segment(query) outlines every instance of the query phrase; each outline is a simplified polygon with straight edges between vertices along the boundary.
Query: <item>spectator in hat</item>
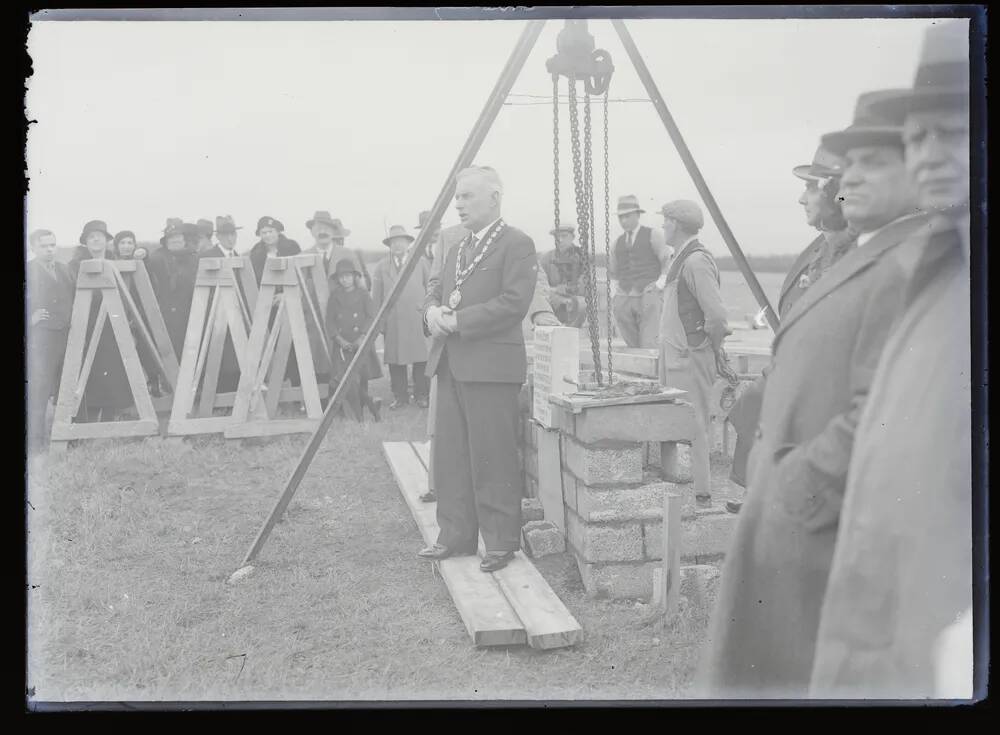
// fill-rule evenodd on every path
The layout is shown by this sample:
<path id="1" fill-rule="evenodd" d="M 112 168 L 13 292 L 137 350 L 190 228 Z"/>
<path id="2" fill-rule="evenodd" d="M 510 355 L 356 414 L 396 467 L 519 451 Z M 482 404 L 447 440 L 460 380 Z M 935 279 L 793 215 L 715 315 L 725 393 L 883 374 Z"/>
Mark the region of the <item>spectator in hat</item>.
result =
<path id="1" fill-rule="evenodd" d="M 395 410 L 406 406 L 410 401 L 409 391 L 408 368 L 412 373 L 414 400 L 421 409 L 428 406 L 429 387 L 425 372 L 428 351 L 422 325 L 421 311 L 429 275 L 430 266 L 425 258 L 419 258 L 413 271 L 402 288 L 397 301 L 384 315 L 381 330 L 384 337 L 384 360 L 389 369 L 391 386 L 394 398 L 389 408 Z M 393 225 L 383 243 L 390 251 L 374 268 L 372 282 L 372 298 L 377 311 L 393 289 L 401 273 L 408 249 L 415 239 L 400 225 Z"/>
<path id="2" fill-rule="evenodd" d="M 264 262 L 269 257 L 287 257 L 299 254 L 301 249 L 297 242 L 288 238 L 284 234 L 284 226 L 280 221 L 272 217 L 264 216 L 259 219 L 255 233 L 260 239 L 251 249 L 249 255 L 254 270 L 257 283 L 260 284 L 264 268 Z"/>
<path id="3" fill-rule="evenodd" d="M 660 334 L 660 379 L 662 385 L 688 390 L 687 399 L 693 404 L 698 425 L 692 444 L 692 472 L 697 500 L 702 504 L 710 503 L 710 401 L 712 389 L 717 377 L 717 355 L 721 351 L 724 339 L 731 331 L 728 325 L 726 308 L 721 297 L 719 272 L 713 257 L 696 236 L 705 223 L 699 204 L 688 200 L 676 200 L 663 205 L 661 211 L 664 221 L 663 230 L 666 244 L 673 248 L 676 254 L 665 276 Z"/>
<path id="4" fill-rule="evenodd" d="M 161 247 L 147 257 L 147 269 L 175 354 L 181 356 L 183 347 L 197 274 L 199 233 L 196 225 L 184 222 L 177 218 L 169 218 L 160 241 Z"/>
<path id="5" fill-rule="evenodd" d="M 79 271 L 79 264 L 84 260 L 94 259 L 113 258 L 114 252 L 112 247 L 113 237 L 108 231 L 105 222 L 98 220 L 87 222 L 79 239 L 80 245 L 76 247 L 68 264 L 72 278 L 75 284 Z"/>
<path id="6" fill-rule="evenodd" d="M 644 211 L 633 194 L 619 198 L 617 209 L 618 219 L 624 231 L 615 243 L 608 266 L 608 276 L 615 283 L 612 306 L 620 335 L 629 347 L 656 348 L 662 307 L 662 294 L 671 254 L 661 231 L 640 224 L 640 216 Z"/>
<path id="7" fill-rule="evenodd" d="M 56 259 L 57 240 L 50 230 L 40 229 L 31 233 L 28 240 L 35 257 L 26 265 L 26 302 L 29 326 L 26 331 L 26 375 L 28 451 L 33 454 L 44 449 L 47 442 L 46 420 L 49 401 L 57 392 L 66 346 L 75 292 L 75 285 L 68 267 Z"/>
<path id="8" fill-rule="evenodd" d="M 587 316 L 582 282 L 583 270 L 583 252 L 575 243 L 575 228 L 571 225 L 562 225 L 555 229 L 549 231 L 556 239 L 556 248 L 539 256 L 539 269 L 544 272 L 550 289 L 548 299 L 554 313 L 563 325 L 574 327 L 581 327 Z"/>
<path id="9" fill-rule="evenodd" d="M 328 211 L 317 211 L 312 218 L 306 222 L 306 226 L 309 230 L 314 240 L 314 244 L 303 252 L 309 254 L 322 254 L 325 273 L 330 277 L 336 265 L 341 259 L 346 258 L 350 259 L 359 273 L 363 273 L 361 256 L 357 251 L 351 250 L 344 246 L 345 238 L 352 232 L 344 227 L 340 219 L 333 218 Z"/>
<path id="10" fill-rule="evenodd" d="M 922 210 L 931 213 L 932 222 L 893 253 L 908 276 L 901 315 L 885 342 L 857 427 L 833 560 L 823 605 L 809 695 L 817 698 L 964 699 L 973 698 L 972 555 L 972 382 L 982 378 L 974 372 L 971 358 L 970 95 L 969 27 L 963 19 L 937 24 L 927 29 L 913 87 L 885 96 L 872 109 L 901 126 L 906 168 Z"/>
<path id="11" fill-rule="evenodd" d="M 212 238 L 214 230 L 212 222 L 207 219 L 199 219 L 196 224 L 197 238 L 197 252 L 200 254 L 209 251 L 213 246 Z"/>
<path id="12" fill-rule="evenodd" d="M 857 427 L 887 335 L 897 316 L 906 276 L 894 255 L 900 245 L 927 226 L 927 217 L 916 216 L 916 198 L 904 164 L 901 128 L 875 113 L 873 104 L 894 91 L 861 94 L 850 127 L 821 137 L 822 146 L 846 159 L 840 187 L 844 217 L 860 233 L 857 245 L 808 288 L 786 315 L 774 339 L 751 465 L 747 497 L 726 557 L 700 678 L 709 697 L 799 698 L 808 694 L 822 603 L 827 583 Z"/>
<path id="13" fill-rule="evenodd" d="M 434 257 L 434 246 L 441 234 L 441 226 L 439 221 L 430 233 L 425 245 L 424 255 L 429 261 L 433 261 Z M 421 230 L 427 225 L 431 213 L 428 209 L 419 213 L 418 218 L 418 224 L 414 229 Z"/>
<path id="14" fill-rule="evenodd" d="M 332 275 L 336 285 L 330 292 L 326 314 L 326 327 L 333 360 L 330 382 L 331 397 L 340 381 L 345 378 L 347 368 L 362 343 L 367 332 L 374 320 L 376 310 L 369 293 L 358 284 L 357 278 L 359 274 L 350 258 L 343 258 L 336 265 Z M 380 420 L 379 402 L 368 394 L 368 381 L 382 376 L 374 348 L 370 345 L 351 378 L 351 384 L 347 387 L 344 404 L 358 421 L 363 421 L 363 410 L 366 406 L 371 412 L 376 422 Z"/>
<path id="15" fill-rule="evenodd" d="M 838 200 L 840 175 L 844 167 L 845 160 L 819 145 L 811 164 L 796 166 L 792 174 L 804 182 L 804 189 L 798 201 L 803 207 L 807 224 L 821 232 L 798 257 L 783 282 L 778 301 L 778 319 L 783 319 L 800 296 L 813 284 L 838 260 L 856 245 L 857 233 L 848 227 Z M 728 419 L 735 428 L 737 436 L 729 479 L 744 488 L 747 484 L 746 469 L 749 455 L 758 425 L 764 386 L 764 375 L 746 386 L 729 412 Z M 731 512 L 739 512 L 743 502 L 729 499 L 725 507 Z"/>
<path id="16" fill-rule="evenodd" d="M 218 257 L 225 258 L 240 257 L 235 248 L 238 238 L 238 230 L 243 228 L 236 226 L 233 218 L 230 214 L 223 216 L 216 216 L 214 232 L 218 243 L 202 253 L 201 257 Z"/>
<path id="17" fill-rule="evenodd" d="M 115 420 L 133 403 L 131 390 L 113 331 L 106 322 L 99 338 L 77 418 L 84 421 Z M 74 282 L 79 270 L 79 263 L 83 260 L 98 260 L 113 259 L 112 237 L 104 221 L 97 220 L 86 223 L 80 238 L 87 257 L 71 261 L 71 272 L 75 264 Z M 87 332 L 92 338 L 100 308 L 101 296 L 96 293 L 91 303 Z"/>

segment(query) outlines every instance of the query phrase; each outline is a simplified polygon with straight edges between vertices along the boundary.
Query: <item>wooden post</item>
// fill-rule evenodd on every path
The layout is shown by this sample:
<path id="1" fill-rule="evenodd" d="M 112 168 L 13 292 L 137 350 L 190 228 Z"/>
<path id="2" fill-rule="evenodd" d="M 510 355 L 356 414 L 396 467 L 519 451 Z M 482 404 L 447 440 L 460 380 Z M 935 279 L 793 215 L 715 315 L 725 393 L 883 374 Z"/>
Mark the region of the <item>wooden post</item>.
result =
<path id="1" fill-rule="evenodd" d="M 675 611 L 679 597 L 681 544 L 681 517 L 682 499 L 680 495 L 665 491 L 663 510 L 663 556 L 661 569 L 660 596 L 659 602 L 665 615 L 670 615 Z"/>
<path id="2" fill-rule="evenodd" d="M 176 390 L 179 370 L 179 364 L 145 265 L 141 260 L 111 261 L 128 286 L 135 289 L 138 299 L 138 304 L 141 308 L 161 362 L 165 371 L 165 376 L 172 392 Z"/>

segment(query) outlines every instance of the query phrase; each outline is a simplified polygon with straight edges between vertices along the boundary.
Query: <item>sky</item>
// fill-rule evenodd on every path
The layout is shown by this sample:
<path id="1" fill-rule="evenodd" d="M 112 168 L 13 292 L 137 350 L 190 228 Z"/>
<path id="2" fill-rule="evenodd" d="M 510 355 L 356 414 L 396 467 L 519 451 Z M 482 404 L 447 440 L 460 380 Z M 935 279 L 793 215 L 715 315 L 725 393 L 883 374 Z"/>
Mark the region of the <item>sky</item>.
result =
<path id="1" fill-rule="evenodd" d="M 26 115 L 29 119 L 27 229 L 53 229 L 61 246 L 74 246 L 86 220 L 104 219 L 113 233 L 128 228 L 142 240 L 158 240 L 168 216 L 192 221 L 230 213 L 241 227 L 238 251 L 252 247 L 257 218 L 275 216 L 304 248 L 312 242 L 305 223 L 318 210 L 328 210 L 351 230 L 347 245 L 377 251 L 389 225 L 402 224 L 413 233 L 419 211 L 431 208 L 526 21 L 223 21 L 173 22 L 44 21 L 32 23 L 27 44 L 35 73 L 27 79 Z M 814 237 L 797 202 L 802 187 L 790 169 L 811 159 L 821 135 L 850 124 L 856 98 L 862 91 L 911 86 L 927 19 L 799 20 L 643 20 L 628 21 L 634 39 L 736 239 L 748 254 L 799 253 Z M 503 107 L 475 162 L 497 168 L 504 182 L 503 218 L 533 236 L 540 251 L 552 248 L 553 188 L 551 80 L 544 68 L 563 22 L 550 19 L 513 87 L 508 103 Z M 615 62 L 609 97 L 634 101 L 609 104 L 610 207 L 624 194 L 636 194 L 645 207 L 644 225 L 661 226 L 656 210 L 670 199 L 700 199 L 609 21 L 591 20 L 590 31 Z M 561 107 L 561 221 L 575 220 L 567 108 Z M 593 106 L 594 187 L 600 250 L 604 238 L 601 109 Z M 701 241 L 721 255 L 727 248 L 707 213 Z M 443 224 L 458 222 L 450 206 Z M 620 230 L 612 213 L 612 243 Z"/>

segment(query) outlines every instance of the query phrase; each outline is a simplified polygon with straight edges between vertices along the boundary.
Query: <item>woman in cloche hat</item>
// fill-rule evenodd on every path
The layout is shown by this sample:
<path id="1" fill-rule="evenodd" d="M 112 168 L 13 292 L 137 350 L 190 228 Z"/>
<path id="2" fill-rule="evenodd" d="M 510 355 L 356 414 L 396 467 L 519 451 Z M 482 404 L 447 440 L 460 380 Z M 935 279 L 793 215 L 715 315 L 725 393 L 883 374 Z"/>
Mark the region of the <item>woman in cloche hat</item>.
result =
<path id="1" fill-rule="evenodd" d="M 260 239 L 253 247 L 249 253 L 258 285 L 261 280 L 265 262 L 268 257 L 286 257 L 299 254 L 302 250 L 297 242 L 288 238 L 284 234 L 284 224 L 273 217 L 265 216 L 259 219 L 255 233 Z"/>

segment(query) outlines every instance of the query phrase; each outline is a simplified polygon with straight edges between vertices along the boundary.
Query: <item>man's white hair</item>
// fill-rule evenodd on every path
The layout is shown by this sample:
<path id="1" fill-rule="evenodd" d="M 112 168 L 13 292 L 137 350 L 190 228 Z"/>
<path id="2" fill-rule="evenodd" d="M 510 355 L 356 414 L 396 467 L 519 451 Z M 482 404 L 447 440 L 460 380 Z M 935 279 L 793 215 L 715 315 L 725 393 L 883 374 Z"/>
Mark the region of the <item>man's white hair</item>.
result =
<path id="1" fill-rule="evenodd" d="M 456 176 L 456 181 L 462 178 L 473 175 L 481 177 L 491 191 L 494 191 L 502 195 L 503 193 L 503 184 L 496 170 L 488 166 L 470 166 L 458 172 Z"/>

